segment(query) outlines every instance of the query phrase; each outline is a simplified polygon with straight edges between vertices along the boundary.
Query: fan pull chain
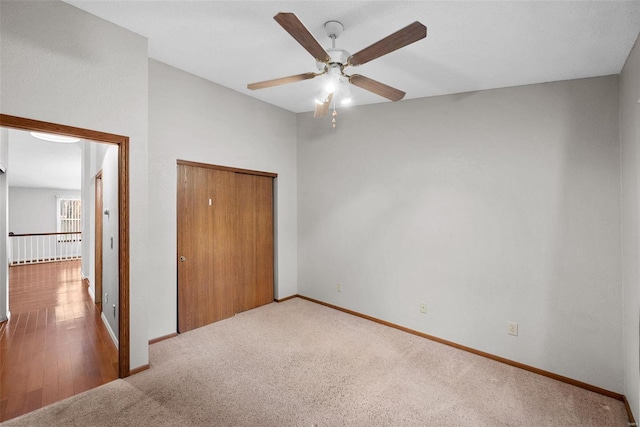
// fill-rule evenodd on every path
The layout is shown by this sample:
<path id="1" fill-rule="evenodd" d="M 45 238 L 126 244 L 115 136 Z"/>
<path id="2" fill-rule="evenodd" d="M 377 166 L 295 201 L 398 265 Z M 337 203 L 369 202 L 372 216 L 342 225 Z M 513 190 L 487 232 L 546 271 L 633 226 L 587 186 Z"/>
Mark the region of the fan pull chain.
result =
<path id="1" fill-rule="evenodd" d="M 335 129 L 336 127 L 336 118 L 337 114 L 336 107 L 336 101 L 335 99 L 331 100 L 333 101 L 332 106 L 333 104 L 332 121 L 332 129 Z"/>

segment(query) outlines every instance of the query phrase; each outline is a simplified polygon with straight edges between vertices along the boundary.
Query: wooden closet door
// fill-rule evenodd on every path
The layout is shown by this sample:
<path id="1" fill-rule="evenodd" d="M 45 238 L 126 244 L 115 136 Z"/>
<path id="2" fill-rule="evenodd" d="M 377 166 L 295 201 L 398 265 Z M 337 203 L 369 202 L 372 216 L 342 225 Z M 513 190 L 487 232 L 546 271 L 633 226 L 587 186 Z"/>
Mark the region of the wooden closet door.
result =
<path id="1" fill-rule="evenodd" d="M 183 332 L 232 316 L 235 312 L 235 294 L 234 290 L 236 278 L 235 259 L 235 242 L 237 233 L 235 227 L 235 173 L 231 172 L 178 164 L 177 210 L 178 254 L 178 331 Z"/>
<path id="2" fill-rule="evenodd" d="M 273 187 L 273 177 L 236 173 L 236 215 L 238 270 L 236 292 L 236 312 L 240 312 L 273 302 L 274 296 L 274 270 Z"/>

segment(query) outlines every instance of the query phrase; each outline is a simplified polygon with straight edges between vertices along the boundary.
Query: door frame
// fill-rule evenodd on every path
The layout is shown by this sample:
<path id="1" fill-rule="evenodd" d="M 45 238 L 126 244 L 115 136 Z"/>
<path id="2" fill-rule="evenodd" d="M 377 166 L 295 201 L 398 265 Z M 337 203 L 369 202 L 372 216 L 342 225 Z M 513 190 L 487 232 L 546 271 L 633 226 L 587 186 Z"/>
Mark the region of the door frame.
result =
<path id="1" fill-rule="evenodd" d="M 119 222 L 119 344 L 119 377 L 123 378 L 131 375 L 130 366 L 130 285 L 129 278 L 130 264 L 129 241 L 129 137 L 92 130 L 3 114 L 0 114 L 0 126 L 9 128 L 71 136 L 114 145 L 118 145 L 118 200 Z"/>
<path id="2" fill-rule="evenodd" d="M 277 173 L 253 170 L 204 163 L 185 160 L 181 159 L 176 159 L 176 166 L 186 166 L 209 169 L 238 173 L 272 178 L 273 182 L 272 193 L 273 201 L 272 205 L 273 209 L 273 272 L 274 299 L 276 294 L 277 284 L 277 214 L 276 185 Z M 179 265 L 176 265 L 176 307 L 179 313 L 179 272 L 178 274 Z M 180 236 L 176 233 L 176 263 L 179 263 L 180 253 L 179 240 Z M 176 316 L 176 330 L 179 331 L 179 323 L 180 315 Z M 176 216 L 176 231 L 178 230 L 179 214 L 177 211 Z M 178 188 L 176 188 L 176 197 L 179 198 Z M 176 201 L 176 208 L 179 204 L 178 199 Z"/>
<path id="3" fill-rule="evenodd" d="M 278 177 L 278 173 L 267 172 L 224 166 L 210 164 L 177 159 L 176 164 L 181 165 L 204 168 L 226 171 L 246 174 L 253 175 L 270 177 L 274 179 Z"/>

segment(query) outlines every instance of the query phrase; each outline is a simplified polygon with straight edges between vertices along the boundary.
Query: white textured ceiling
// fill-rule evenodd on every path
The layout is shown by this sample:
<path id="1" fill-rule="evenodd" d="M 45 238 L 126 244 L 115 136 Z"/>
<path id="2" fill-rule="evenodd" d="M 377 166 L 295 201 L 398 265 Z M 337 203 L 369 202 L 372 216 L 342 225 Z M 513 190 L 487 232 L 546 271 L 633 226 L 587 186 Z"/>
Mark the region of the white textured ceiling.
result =
<path id="1" fill-rule="evenodd" d="M 294 112 L 304 112 L 313 110 L 312 98 L 321 85 L 317 79 L 255 91 L 245 89 L 248 83 L 292 75 L 316 70 L 313 58 L 271 18 L 280 11 L 294 12 L 326 49 L 331 46 L 322 26 L 327 20 L 339 20 L 345 28 L 336 45 L 353 53 L 417 20 L 428 26 L 427 38 L 361 66 L 348 69 L 405 91 L 407 99 L 536 83 L 614 74 L 619 73 L 640 31 L 640 1 L 557 1 L 463 2 L 367 1 L 295 1 L 281 2 L 259 1 L 105 1 L 67 0 L 71 4 L 148 38 L 150 57 L 245 94 Z M 356 105 L 388 101 L 354 86 L 352 90 Z"/>
<path id="2" fill-rule="evenodd" d="M 81 167 L 82 157 L 81 142 L 70 144 L 55 143 L 41 140 L 31 136 L 29 132 L 9 129 L 9 160 L 7 170 L 7 176 L 10 187 L 52 188 L 74 190 L 81 190 Z"/>

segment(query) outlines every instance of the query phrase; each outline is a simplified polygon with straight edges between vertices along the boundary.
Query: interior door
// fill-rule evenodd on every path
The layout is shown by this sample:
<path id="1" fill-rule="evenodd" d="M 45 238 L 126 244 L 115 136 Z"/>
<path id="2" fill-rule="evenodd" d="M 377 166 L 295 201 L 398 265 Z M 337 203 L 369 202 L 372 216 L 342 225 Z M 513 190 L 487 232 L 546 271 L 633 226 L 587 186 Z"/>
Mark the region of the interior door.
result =
<path id="1" fill-rule="evenodd" d="M 234 293 L 233 288 L 235 280 L 234 249 L 235 231 L 233 217 L 235 204 L 233 191 L 235 174 L 231 172 L 182 165 L 178 165 L 178 198 L 177 202 L 178 214 L 178 331 L 184 332 L 234 315 Z"/>

